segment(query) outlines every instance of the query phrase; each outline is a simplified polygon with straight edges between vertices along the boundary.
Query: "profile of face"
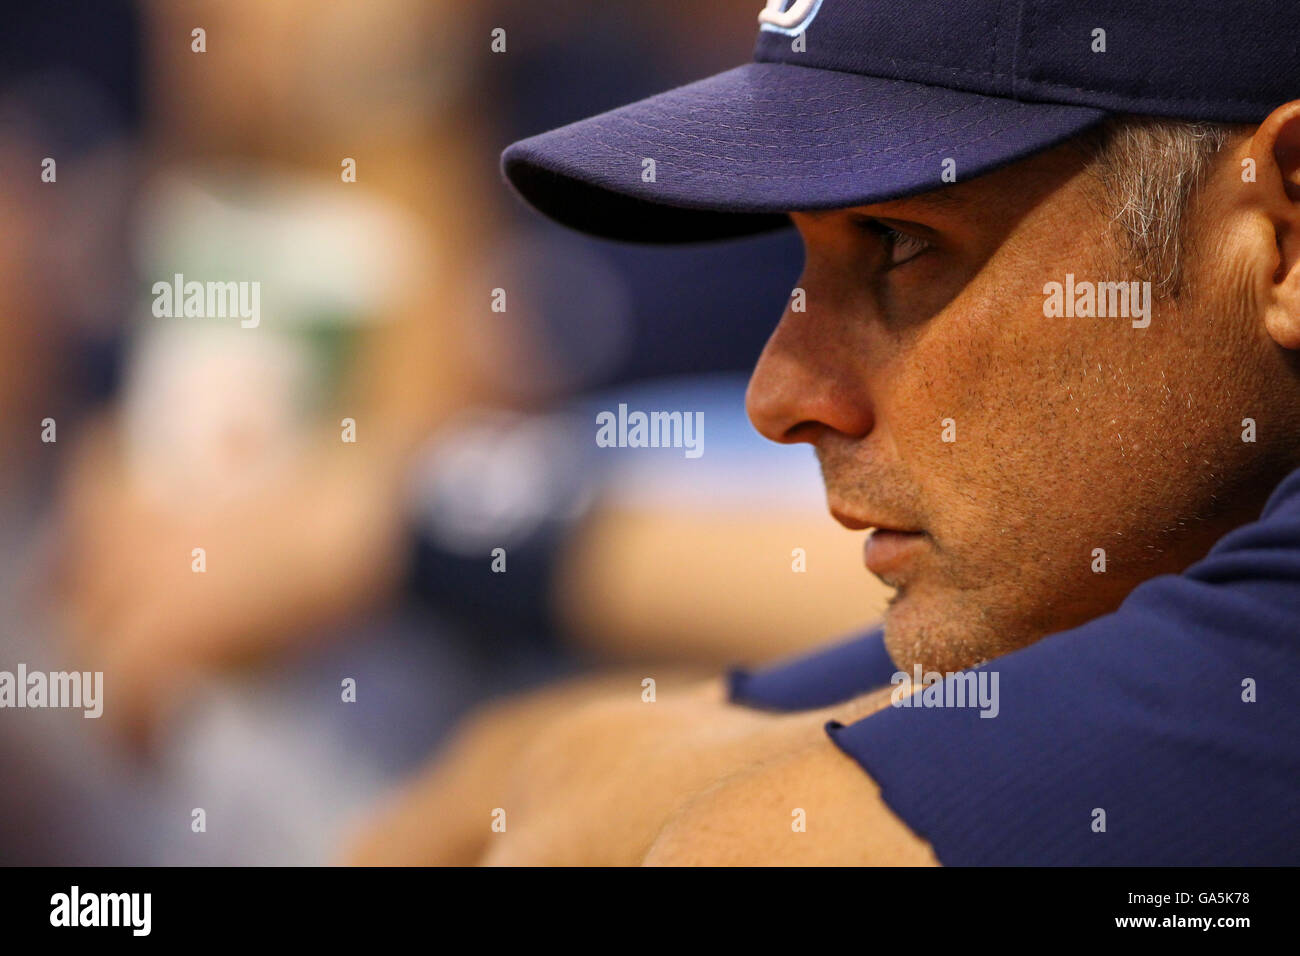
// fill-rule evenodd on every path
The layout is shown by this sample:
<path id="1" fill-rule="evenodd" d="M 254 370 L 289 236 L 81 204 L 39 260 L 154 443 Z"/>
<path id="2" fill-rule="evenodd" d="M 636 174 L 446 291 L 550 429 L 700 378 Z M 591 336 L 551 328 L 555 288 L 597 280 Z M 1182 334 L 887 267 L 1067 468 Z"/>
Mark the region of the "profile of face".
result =
<path id="1" fill-rule="evenodd" d="M 774 442 L 813 444 L 821 463 L 830 510 L 847 528 L 880 528 L 866 546 L 866 565 L 897 590 L 885 618 L 886 647 L 899 668 L 950 671 L 975 665 L 1112 610 L 1140 581 L 1191 565 L 1225 532 L 1256 517 L 1271 490 L 1300 460 L 1300 379 L 1294 357 L 1300 344 L 1300 104 L 1288 104 L 1218 154 L 1187 210 L 1184 279 L 1176 296 L 1151 295 L 1149 325 L 1129 316 L 1045 315 L 1049 285 L 1140 281 L 1139 261 L 1116 235 L 1109 209 L 1083 154 L 1068 144 L 982 177 L 920 196 L 856 209 L 791 214 L 807 253 L 801 280 L 753 373 L 746 404 L 755 427 Z M 1253 160 L 1253 179 L 1242 175 L 1245 159 Z"/>

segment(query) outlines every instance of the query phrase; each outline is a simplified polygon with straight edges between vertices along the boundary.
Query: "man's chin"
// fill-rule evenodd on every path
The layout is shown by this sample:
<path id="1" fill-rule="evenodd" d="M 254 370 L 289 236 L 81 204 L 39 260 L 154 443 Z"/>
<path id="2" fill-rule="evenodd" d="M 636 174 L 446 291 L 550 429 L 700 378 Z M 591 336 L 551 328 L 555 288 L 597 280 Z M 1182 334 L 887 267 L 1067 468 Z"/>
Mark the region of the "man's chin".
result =
<path id="1" fill-rule="evenodd" d="M 985 615 L 972 613 L 969 608 L 956 607 L 939 597 L 901 588 L 893 595 L 883 618 L 885 647 L 895 665 L 909 674 L 919 665 L 922 671 L 948 673 L 967 669 L 1024 645 L 1012 645 L 1006 639 L 1007 631 L 993 626 Z"/>

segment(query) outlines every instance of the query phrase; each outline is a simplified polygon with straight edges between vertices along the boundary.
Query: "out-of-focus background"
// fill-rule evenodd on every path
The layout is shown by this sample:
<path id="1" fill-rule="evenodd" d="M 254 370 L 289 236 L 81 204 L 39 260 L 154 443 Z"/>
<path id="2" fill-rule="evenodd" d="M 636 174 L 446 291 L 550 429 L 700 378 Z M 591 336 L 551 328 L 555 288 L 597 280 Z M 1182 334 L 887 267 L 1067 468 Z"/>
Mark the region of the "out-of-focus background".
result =
<path id="1" fill-rule="evenodd" d="M 716 246 L 640 248 L 577 237 L 523 209 L 499 179 L 498 154 L 508 142 L 735 65 L 749 58 L 759 0 L 140 0 L 10 3 L 0 49 L 0 671 L 103 671 L 104 717 L 86 720 L 80 710 L 0 708 L 0 863 L 327 863 L 380 796 L 427 761 L 469 707 L 563 677 L 614 667 L 719 669 L 782 657 L 868 625 L 887 597 L 861 570 L 860 541 L 827 518 L 811 450 L 764 445 L 743 417 L 744 380 L 801 269 L 792 232 Z M 703 451 L 597 447 L 595 415 L 619 408 L 704 413 Z M 241 318 L 160 308 L 157 283 L 256 283 L 258 308 Z"/>

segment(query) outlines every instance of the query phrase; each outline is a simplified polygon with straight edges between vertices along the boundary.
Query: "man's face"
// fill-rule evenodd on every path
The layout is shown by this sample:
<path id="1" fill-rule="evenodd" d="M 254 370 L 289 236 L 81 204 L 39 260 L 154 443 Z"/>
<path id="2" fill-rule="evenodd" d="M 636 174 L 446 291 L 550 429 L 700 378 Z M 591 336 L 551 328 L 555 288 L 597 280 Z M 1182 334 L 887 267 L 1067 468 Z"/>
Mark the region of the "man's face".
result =
<path id="1" fill-rule="evenodd" d="M 1283 361 L 1252 315 L 1246 269 L 1230 234 L 1205 229 L 1189 260 L 1187 288 L 1176 301 L 1151 299 L 1150 326 L 1137 329 L 1127 317 L 1045 317 L 1047 282 L 1129 282 L 1142 276 L 1113 238 L 1099 190 L 1076 151 L 1066 146 L 976 180 L 923 196 L 853 210 L 791 215 L 805 242 L 804 311 L 794 296 L 756 367 L 748 397 L 749 417 L 769 439 L 814 444 L 821 463 L 831 512 L 849 528 L 889 528 L 914 534 L 878 534 L 867 550 L 867 565 L 898 590 L 886 617 L 886 644 L 898 667 L 946 671 L 968 667 L 1109 611 L 1141 580 L 1188 566 L 1227 530 L 1255 516 L 1284 465 L 1242 438 L 1243 418 L 1266 419 L 1284 383 Z M 1193 223 L 1230 221 L 1211 183 L 1191 214 Z"/>

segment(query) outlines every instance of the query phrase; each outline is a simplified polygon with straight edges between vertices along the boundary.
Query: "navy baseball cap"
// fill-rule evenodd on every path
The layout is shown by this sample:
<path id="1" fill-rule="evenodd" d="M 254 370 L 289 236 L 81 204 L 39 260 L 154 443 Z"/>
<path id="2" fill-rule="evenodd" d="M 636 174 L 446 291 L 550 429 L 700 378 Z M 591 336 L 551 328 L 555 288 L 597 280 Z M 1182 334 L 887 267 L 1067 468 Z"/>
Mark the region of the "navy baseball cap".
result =
<path id="1" fill-rule="evenodd" d="M 1226 122 L 1260 122 L 1274 107 L 1300 96 L 1300 32 L 1290 0 L 906 0 L 768 0 L 760 14 L 755 62 L 512 145 L 503 153 L 503 171 L 519 195 L 544 214 L 572 228 L 607 238 L 666 243 L 737 237 L 788 225 L 788 211 L 840 208 L 882 202 L 939 188 L 947 182 L 968 179 L 1052 147 L 1119 113 Z"/>

